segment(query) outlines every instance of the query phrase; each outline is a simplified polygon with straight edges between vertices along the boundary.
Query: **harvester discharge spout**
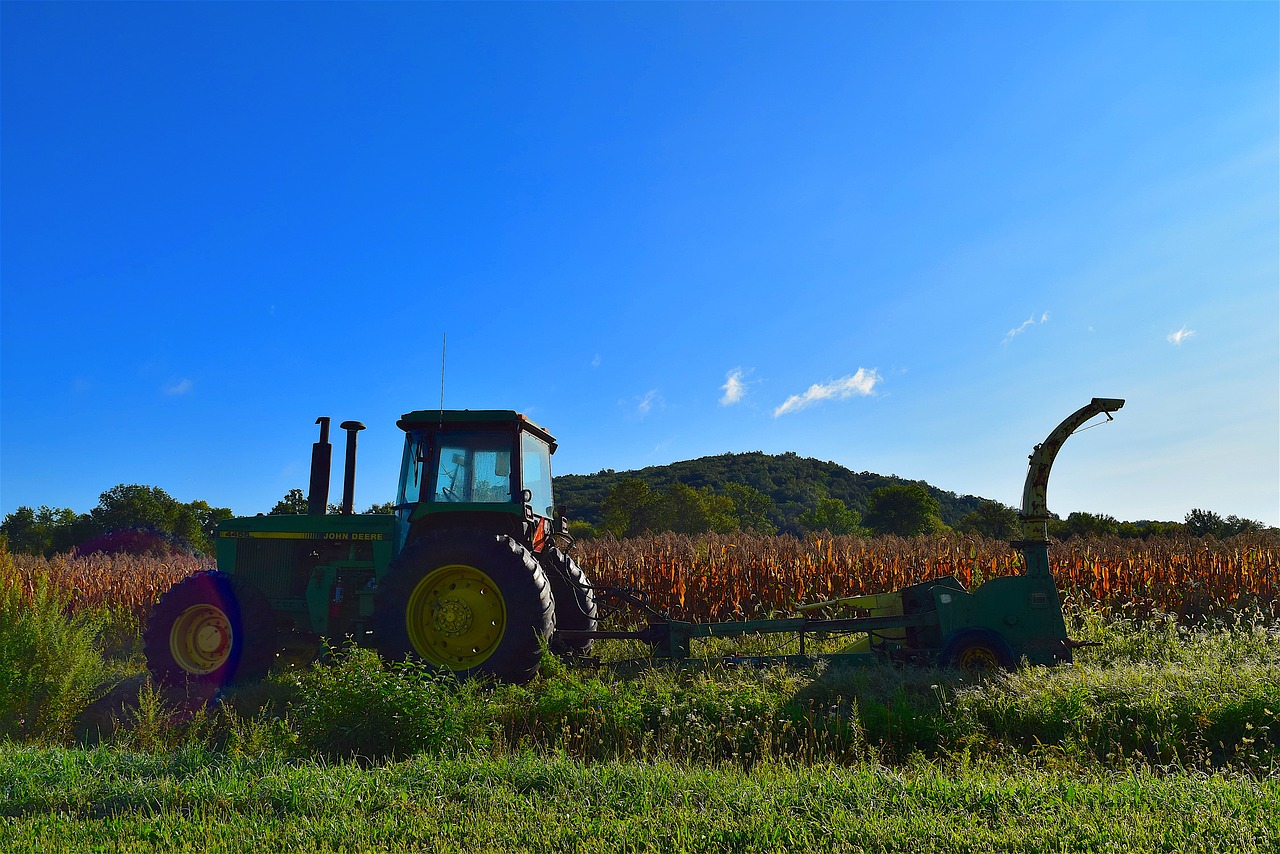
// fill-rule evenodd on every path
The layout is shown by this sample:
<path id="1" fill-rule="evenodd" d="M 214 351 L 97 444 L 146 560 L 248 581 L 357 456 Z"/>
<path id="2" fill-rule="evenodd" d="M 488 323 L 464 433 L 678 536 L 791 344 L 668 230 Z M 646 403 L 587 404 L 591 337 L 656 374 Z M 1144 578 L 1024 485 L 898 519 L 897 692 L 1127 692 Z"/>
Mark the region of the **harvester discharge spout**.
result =
<path id="1" fill-rule="evenodd" d="M 1065 441 L 1081 426 L 1098 414 L 1105 414 L 1110 421 L 1111 413 L 1120 409 L 1125 403 L 1124 399 L 1093 398 L 1090 402 L 1063 420 L 1042 443 L 1036 445 L 1030 457 L 1029 468 L 1025 482 L 1019 515 L 1022 528 L 1022 540 L 1010 544 L 1024 552 L 1027 574 L 1049 574 L 1047 554 L 1048 537 L 1047 526 L 1050 516 L 1047 506 L 1047 485 L 1054 460 Z"/>

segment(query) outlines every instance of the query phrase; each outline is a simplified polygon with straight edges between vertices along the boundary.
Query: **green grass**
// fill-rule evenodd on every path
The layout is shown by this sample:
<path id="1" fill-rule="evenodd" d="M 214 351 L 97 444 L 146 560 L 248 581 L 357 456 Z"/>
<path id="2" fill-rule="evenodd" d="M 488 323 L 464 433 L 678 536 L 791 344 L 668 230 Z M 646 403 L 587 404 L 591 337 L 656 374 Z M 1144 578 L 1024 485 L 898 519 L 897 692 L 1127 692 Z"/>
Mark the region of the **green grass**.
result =
<path id="1" fill-rule="evenodd" d="M 265 681 L 237 687 L 208 708 L 150 686 L 143 674 L 136 622 L 103 611 L 68 619 L 55 596 L 31 608 L 12 596 L 0 611 L 1 707 L 27 710 L 0 737 L 0 851 L 466 850 L 471 851 L 1212 851 L 1280 851 L 1280 627 L 1270 614 L 1231 614 L 1190 626 L 1162 614 L 1138 619 L 1073 609 L 1071 636 L 1094 642 L 1072 665 L 970 677 L 951 671 L 878 665 L 858 667 L 641 666 L 622 663 L 641 652 L 627 641 L 601 643 L 602 669 L 581 671 L 548 658 L 542 676 L 526 687 L 461 683 L 414 664 L 388 664 L 364 649 L 337 651 L 328 663 L 280 669 Z M 789 639 L 766 636 L 703 643 L 709 655 L 795 653 Z M 129 701 L 106 723 L 69 725 L 88 701 L 111 691 Z"/>
<path id="2" fill-rule="evenodd" d="M 585 764 L 557 754 L 421 756 L 385 765 L 291 761 L 278 757 L 234 758 L 190 750 L 159 756 L 109 750 L 43 750 L 0 747 L 0 850 L 120 851 L 373 850 L 606 852 L 617 851 L 1273 851 L 1280 847 L 1280 781 L 1229 776 L 1163 775 L 1146 771 L 1070 774 L 1019 767 L 915 763 L 907 767 L 761 764 L 748 771 L 733 766 L 631 761 Z"/>
<path id="3" fill-rule="evenodd" d="M 751 667 L 716 664 L 680 669 L 667 666 L 571 669 L 548 657 L 542 676 L 528 686 L 461 684 L 412 663 L 387 664 L 367 650 L 339 650 L 327 664 L 280 670 L 264 682 L 238 687 L 218 707 L 189 706 L 140 682 L 111 722 L 80 726 L 82 744 L 103 740 L 131 750 L 162 751 L 193 745 L 216 751 L 375 760 L 472 749 L 499 755 L 527 750 L 560 752 L 585 762 L 628 760 L 733 763 L 745 768 L 762 761 L 902 764 L 919 756 L 929 759 L 1031 757 L 1042 763 L 1121 768 L 1133 764 L 1168 770 L 1242 771 L 1265 776 L 1280 773 L 1280 632 L 1270 620 L 1235 617 L 1193 629 L 1161 616 L 1140 621 L 1086 614 L 1072 632 L 1100 645 L 1080 651 L 1073 666 L 1034 667 L 977 678 L 939 669 L 872 666 Z M 778 637 L 715 641 L 712 652 L 753 654 L 778 647 Z M 142 674 L 135 646 L 115 637 L 124 658 L 110 658 L 103 672 Z M 42 727 L 39 735 L 10 732 L 14 741 L 70 744 L 63 710 L 57 728 Z M 617 661 L 635 653 L 626 642 L 603 643 L 600 656 Z M 15 701 L 15 682 L 0 685 L 0 706 Z M 102 694 L 110 684 L 77 695 Z"/>

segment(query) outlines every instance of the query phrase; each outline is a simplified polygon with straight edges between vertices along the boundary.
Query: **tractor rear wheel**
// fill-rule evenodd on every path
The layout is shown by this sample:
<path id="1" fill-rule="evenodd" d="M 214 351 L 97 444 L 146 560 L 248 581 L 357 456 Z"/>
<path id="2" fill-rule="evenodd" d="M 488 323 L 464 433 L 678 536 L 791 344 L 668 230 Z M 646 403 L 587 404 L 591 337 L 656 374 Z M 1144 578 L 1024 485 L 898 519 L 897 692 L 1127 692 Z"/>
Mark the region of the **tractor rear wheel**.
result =
<path id="1" fill-rule="evenodd" d="M 500 680 L 522 685 L 536 675 L 544 646 L 556 630 L 552 589 L 541 566 L 529 551 L 509 537 L 470 531 L 443 530 L 430 533 L 403 549 L 380 581 L 374 609 L 373 624 L 376 647 L 389 660 L 416 658 L 451 670 L 461 676 L 490 675 Z"/>
<path id="2" fill-rule="evenodd" d="M 243 680 L 264 674 L 273 661 L 273 611 L 261 592 L 238 577 L 217 571 L 202 571 L 180 581 L 163 594 L 153 609 L 143 635 L 145 658 L 155 679 L 162 684 L 178 685 L 185 682 L 216 690 L 238 679 Z"/>
<path id="3" fill-rule="evenodd" d="M 569 555 L 557 548 L 549 548 L 541 555 L 541 561 L 551 585 L 554 597 L 557 634 L 552 638 L 550 649 L 558 654 L 587 655 L 590 651 L 593 643 L 591 639 L 567 641 L 559 635 L 560 630 L 595 631 L 598 627 L 598 610 L 591 584 L 585 573 Z"/>
<path id="4" fill-rule="evenodd" d="M 968 628 L 956 632 L 948 639 L 939 656 L 939 663 L 945 667 L 951 667 L 970 672 L 987 672 L 1003 669 L 1012 670 L 1016 664 L 1014 652 L 1005 638 L 995 631 L 981 628 Z"/>

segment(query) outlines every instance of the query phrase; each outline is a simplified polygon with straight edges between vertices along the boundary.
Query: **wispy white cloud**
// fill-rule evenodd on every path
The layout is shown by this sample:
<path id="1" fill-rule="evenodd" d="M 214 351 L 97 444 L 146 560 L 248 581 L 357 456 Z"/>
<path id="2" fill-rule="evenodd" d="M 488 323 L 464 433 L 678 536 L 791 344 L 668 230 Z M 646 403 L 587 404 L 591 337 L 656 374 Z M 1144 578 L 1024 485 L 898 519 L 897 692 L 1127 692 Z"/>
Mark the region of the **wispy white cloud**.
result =
<path id="1" fill-rule="evenodd" d="M 1177 346 L 1181 346 L 1183 342 L 1192 337 L 1196 334 L 1194 330 L 1188 329 L 1184 324 L 1179 330 L 1170 333 L 1167 337 L 1167 341 Z"/>
<path id="2" fill-rule="evenodd" d="M 1002 342 L 1006 346 L 1012 339 L 1021 334 L 1029 328 L 1039 324 L 1047 323 L 1050 318 L 1049 312 L 1045 311 L 1038 320 L 1033 316 L 1015 328 L 1009 331 Z"/>
<path id="3" fill-rule="evenodd" d="M 724 393 L 719 402 L 723 406 L 731 405 L 739 402 L 743 399 L 747 392 L 746 372 L 739 367 L 726 374 L 726 382 L 721 387 Z"/>
<path id="4" fill-rule="evenodd" d="M 598 368 L 601 363 L 601 356 L 597 353 L 592 360 L 590 364 L 592 368 Z"/>
<path id="5" fill-rule="evenodd" d="M 193 387 L 193 382 L 189 379 L 184 378 L 180 381 L 164 387 L 163 392 L 168 395 L 182 395 L 190 392 Z"/>
<path id="6" fill-rule="evenodd" d="M 774 417 L 800 410 L 819 402 L 830 399 L 845 399 L 855 396 L 866 396 L 872 394 L 876 386 L 882 380 L 876 369 L 859 368 L 855 374 L 824 384 L 814 384 L 802 394 L 789 396 L 774 412 Z"/>
<path id="7" fill-rule="evenodd" d="M 664 401 L 660 393 L 657 389 L 652 389 L 636 399 L 637 403 L 636 408 L 637 413 L 642 417 L 647 416 L 655 406 L 661 407 Z"/>

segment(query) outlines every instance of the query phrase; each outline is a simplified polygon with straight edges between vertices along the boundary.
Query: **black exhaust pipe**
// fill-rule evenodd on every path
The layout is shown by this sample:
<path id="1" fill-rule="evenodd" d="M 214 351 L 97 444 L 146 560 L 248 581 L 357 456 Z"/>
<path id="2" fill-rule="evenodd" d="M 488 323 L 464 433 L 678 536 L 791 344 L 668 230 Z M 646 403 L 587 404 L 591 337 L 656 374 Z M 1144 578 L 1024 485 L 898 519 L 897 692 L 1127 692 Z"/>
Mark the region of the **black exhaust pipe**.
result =
<path id="1" fill-rule="evenodd" d="M 343 495 L 341 509 L 342 515 L 352 515 L 354 511 L 354 494 L 357 436 L 358 431 L 365 429 L 365 425 L 357 421 L 345 421 L 339 427 L 347 432 Z"/>
<path id="2" fill-rule="evenodd" d="M 307 515 L 322 515 L 326 513 L 330 484 L 332 449 L 329 439 L 329 427 L 331 419 L 327 417 L 319 417 L 315 423 L 321 425 L 320 440 L 313 445 Z"/>

